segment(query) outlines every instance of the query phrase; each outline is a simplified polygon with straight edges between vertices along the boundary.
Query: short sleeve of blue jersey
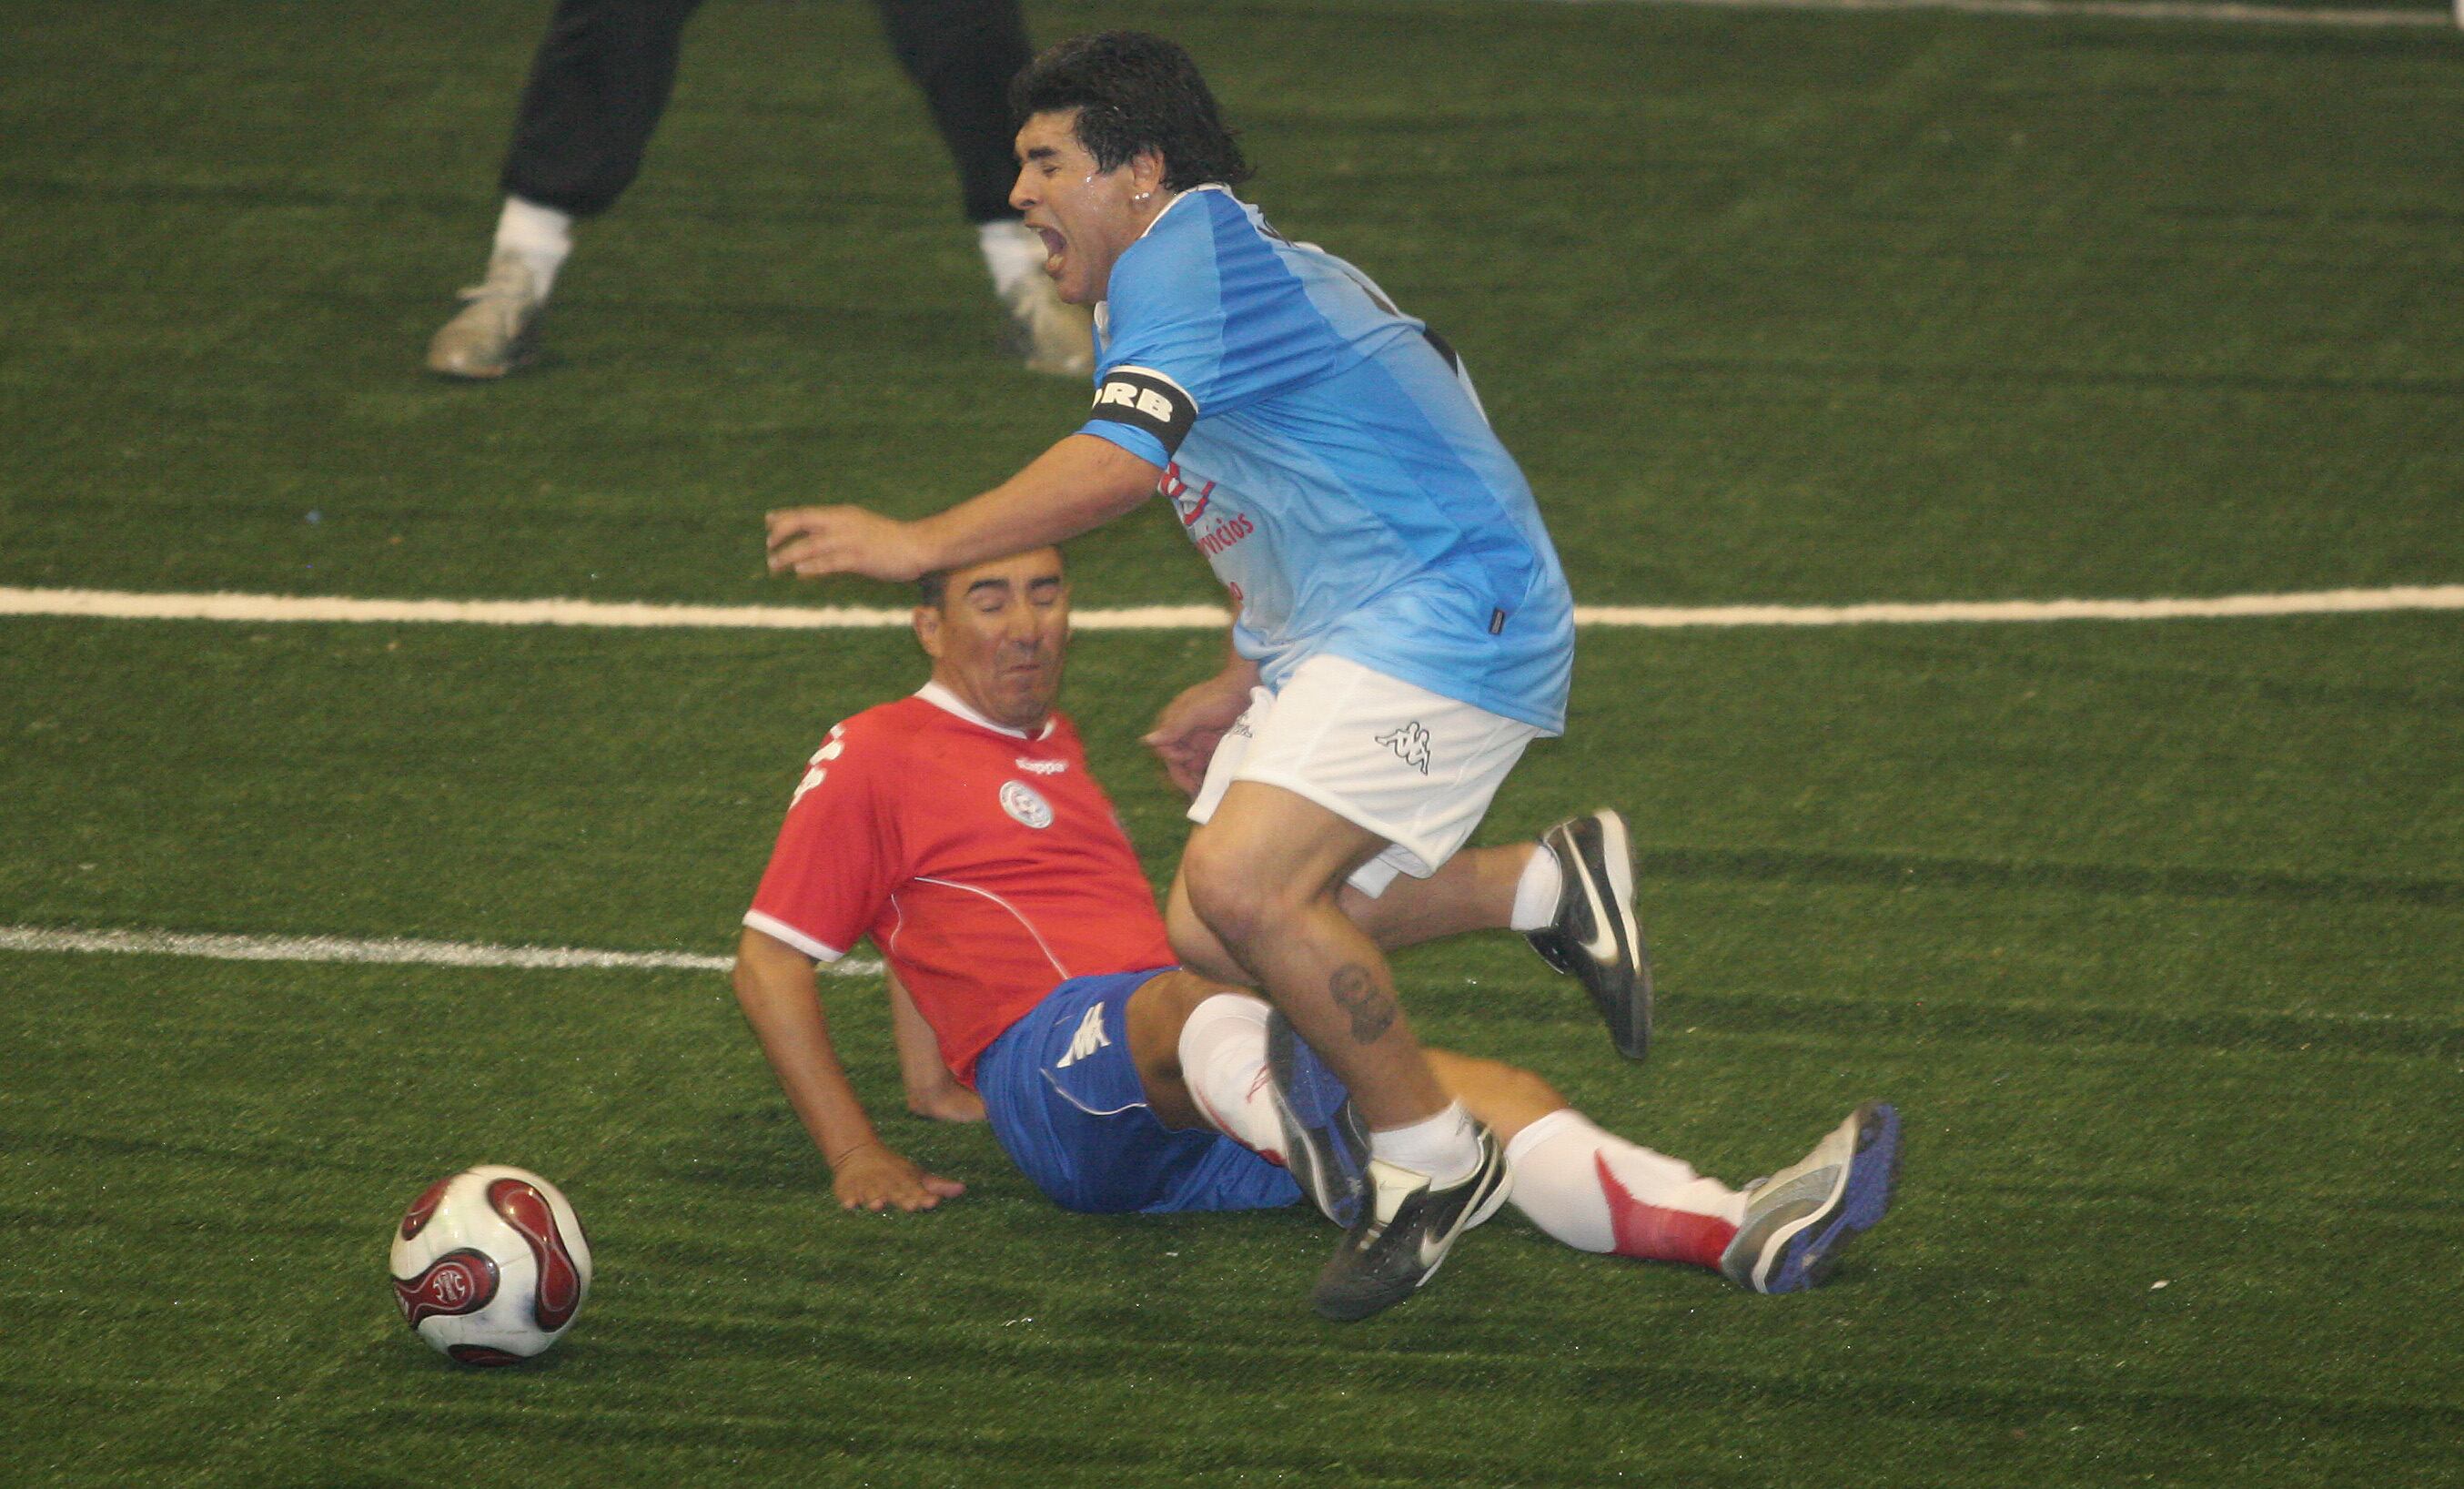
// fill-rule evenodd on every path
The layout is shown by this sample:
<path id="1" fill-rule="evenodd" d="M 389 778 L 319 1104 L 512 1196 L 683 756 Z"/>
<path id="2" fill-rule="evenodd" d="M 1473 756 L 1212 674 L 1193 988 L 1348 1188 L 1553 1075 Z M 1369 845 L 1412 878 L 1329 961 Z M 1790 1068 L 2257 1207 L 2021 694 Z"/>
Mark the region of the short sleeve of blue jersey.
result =
<path id="1" fill-rule="evenodd" d="M 1356 355 L 1311 301 L 1301 278 L 1281 259 L 1276 241 L 1244 205 L 1221 189 L 1199 189 L 1180 197 L 1116 263 L 1107 289 L 1108 342 L 1098 369 L 1096 401 L 1081 432 L 1110 440 L 1158 466 L 1168 464 L 1180 437 L 1198 418 L 1229 412 L 1339 369 Z"/>

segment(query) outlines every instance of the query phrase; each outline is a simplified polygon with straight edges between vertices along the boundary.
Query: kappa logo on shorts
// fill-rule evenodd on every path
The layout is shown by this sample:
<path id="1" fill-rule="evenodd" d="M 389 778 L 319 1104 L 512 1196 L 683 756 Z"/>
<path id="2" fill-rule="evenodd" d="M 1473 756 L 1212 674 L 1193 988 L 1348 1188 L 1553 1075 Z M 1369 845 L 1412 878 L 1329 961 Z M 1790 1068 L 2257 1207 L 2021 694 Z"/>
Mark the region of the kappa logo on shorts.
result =
<path id="1" fill-rule="evenodd" d="M 1405 764 L 1425 776 L 1431 771 L 1433 737 L 1419 722 L 1414 721 L 1375 738 L 1375 743 L 1387 746 Z"/>
<path id="2" fill-rule="evenodd" d="M 1069 1048 L 1056 1064 L 1055 1068 L 1066 1068 L 1112 1043 L 1102 1027 L 1104 1008 L 1099 1004 L 1088 1009 L 1075 1032 Z"/>
<path id="3" fill-rule="evenodd" d="M 1041 830 L 1049 827 L 1054 819 L 1053 810 L 1042 795 L 1024 782 L 1012 780 L 1001 785 L 999 798 L 1002 810 L 1015 820 L 1031 829 Z"/>

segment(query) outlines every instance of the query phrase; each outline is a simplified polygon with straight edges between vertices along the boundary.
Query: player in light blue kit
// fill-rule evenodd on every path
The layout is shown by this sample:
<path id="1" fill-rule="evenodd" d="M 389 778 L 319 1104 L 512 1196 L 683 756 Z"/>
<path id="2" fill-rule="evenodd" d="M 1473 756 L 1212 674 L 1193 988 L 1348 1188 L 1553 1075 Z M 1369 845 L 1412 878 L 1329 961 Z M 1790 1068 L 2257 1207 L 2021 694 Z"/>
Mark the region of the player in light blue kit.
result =
<path id="1" fill-rule="evenodd" d="M 1507 1174 L 1496 1140 L 1447 1097 L 1402 1016 L 1378 941 L 1398 945 L 1472 891 L 1470 863 L 1455 859 L 1529 741 L 1562 732 L 1573 638 L 1571 595 L 1525 479 L 1491 430 L 1451 349 L 1345 261 L 1283 237 L 1229 189 L 1250 174 L 1192 59 L 1171 41 L 1116 32 L 1067 42 L 1043 56 L 1012 84 L 1022 170 L 1011 201 L 1044 238 L 1062 300 L 1098 306 L 1096 396 L 1086 423 L 1000 487 L 922 521 L 901 523 L 854 507 L 809 507 L 770 514 L 771 568 L 903 579 L 1062 540 L 1123 514 L 1160 488 L 1235 600 L 1231 662 L 1171 702 L 1148 738 L 1193 801 L 1196 822 L 1167 909 L 1175 952 L 1199 972 L 1259 987 L 1350 1091 L 1351 1110 L 1296 1119 L 1289 1145 L 1330 1151 L 1354 1114 L 1370 1134 L 1359 1219 L 1319 1278 L 1312 1302 L 1327 1318 L 1360 1319 L 1412 1296 L 1460 1235 L 1504 1202 Z M 1516 886 L 1516 925 L 1588 987 L 1635 1057 L 1648 1035 L 1649 994 L 1622 821 L 1604 811 L 1557 831 Z"/>

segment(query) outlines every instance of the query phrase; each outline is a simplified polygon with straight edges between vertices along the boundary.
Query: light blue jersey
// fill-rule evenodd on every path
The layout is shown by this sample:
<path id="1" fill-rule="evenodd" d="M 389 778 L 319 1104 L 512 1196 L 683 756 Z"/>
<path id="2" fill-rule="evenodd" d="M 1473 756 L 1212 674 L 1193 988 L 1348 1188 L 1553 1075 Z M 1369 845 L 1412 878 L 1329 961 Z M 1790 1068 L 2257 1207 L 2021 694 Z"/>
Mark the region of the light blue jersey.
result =
<path id="1" fill-rule="evenodd" d="M 1571 594 L 1525 478 L 1491 429 L 1451 352 L 1348 262 L 1277 235 L 1257 211 L 1216 185 L 1180 195 L 1114 264 L 1100 326 L 1096 403 L 1084 429 L 1166 469 L 1160 486 L 1237 605 L 1234 643 L 1274 687 L 1307 657 L 1325 652 L 1552 734 L 1563 731 L 1573 639 Z"/>

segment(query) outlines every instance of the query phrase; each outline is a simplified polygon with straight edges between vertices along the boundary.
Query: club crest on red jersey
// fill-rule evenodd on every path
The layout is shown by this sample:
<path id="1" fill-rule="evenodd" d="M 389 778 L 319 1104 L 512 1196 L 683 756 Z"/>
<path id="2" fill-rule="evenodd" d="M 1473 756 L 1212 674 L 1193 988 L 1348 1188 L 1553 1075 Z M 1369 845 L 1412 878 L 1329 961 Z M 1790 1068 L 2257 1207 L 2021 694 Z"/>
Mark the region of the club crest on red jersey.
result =
<path id="1" fill-rule="evenodd" d="M 1055 818 L 1050 806 L 1039 792 L 1023 781 L 1011 780 L 1003 784 L 1000 791 L 1000 801 L 1003 811 L 1013 819 L 1029 828 L 1040 830 L 1049 827 Z"/>

